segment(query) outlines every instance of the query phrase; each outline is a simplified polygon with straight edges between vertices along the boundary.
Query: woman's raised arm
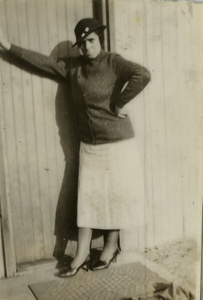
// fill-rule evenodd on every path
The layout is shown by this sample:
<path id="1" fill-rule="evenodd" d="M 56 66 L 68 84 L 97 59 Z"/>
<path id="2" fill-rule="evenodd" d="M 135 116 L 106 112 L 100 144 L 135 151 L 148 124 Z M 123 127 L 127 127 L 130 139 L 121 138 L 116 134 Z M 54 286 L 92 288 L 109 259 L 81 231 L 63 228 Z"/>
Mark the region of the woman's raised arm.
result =
<path id="1" fill-rule="evenodd" d="M 64 60 L 60 60 L 60 61 L 56 58 L 46 56 L 46 55 L 41 54 L 34 51 L 24 49 L 20 47 L 14 45 L 7 41 L 7 40 L 4 35 L 3 31 L 0 26 L 0 46 L 5 50 L 6 50 L 11 54 L 22 59 L 23 60 L 29 63 L 35 67 L 49 74 L 54 75 L 61 78 L 65 78 L 67 74 L 67 66 Z"/>

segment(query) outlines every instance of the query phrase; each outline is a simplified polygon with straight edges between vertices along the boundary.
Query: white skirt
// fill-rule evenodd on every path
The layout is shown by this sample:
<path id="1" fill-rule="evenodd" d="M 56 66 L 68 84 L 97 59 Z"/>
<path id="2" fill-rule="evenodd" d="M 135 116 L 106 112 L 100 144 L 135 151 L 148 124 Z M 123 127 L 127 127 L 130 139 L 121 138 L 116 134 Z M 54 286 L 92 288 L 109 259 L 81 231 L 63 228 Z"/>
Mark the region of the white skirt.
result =
<path id="1" fill-rule="evenodd" d="M 83 227 L 97 229 L 124 229 L 138 226 L 144 221 L 140 219 L 144 206 L 144 190 L 143 169 L 139 155 L 135 138 L 114 143 L 98 145 L 92 145 L 81 143 L 80 148 L 80 156 L 79 177 L 78 194 L 77 223 L 78 227 Z"/>

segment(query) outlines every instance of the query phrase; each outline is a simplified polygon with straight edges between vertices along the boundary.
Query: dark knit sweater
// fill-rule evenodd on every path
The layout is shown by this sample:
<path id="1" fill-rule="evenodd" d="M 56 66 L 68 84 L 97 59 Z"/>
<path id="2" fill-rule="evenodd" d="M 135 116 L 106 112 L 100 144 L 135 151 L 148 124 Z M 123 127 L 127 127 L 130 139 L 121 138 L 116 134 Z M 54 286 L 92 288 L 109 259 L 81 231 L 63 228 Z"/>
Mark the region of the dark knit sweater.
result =
<path id="1" fill-rule="evenodd" d="M 115 105 L 121 108 L 143 90 L 150 80 L 150 74 L 147 69 L 135 63 L 126 60 L 119 55 L 112 53 L 107 53 L 102 50 L 98 56 L 94 60 L 89 60 L 82 56 L 76 57 L 70 57 L 58 60 L 54 58 L 45 56 L 41 54 L 12 45 L 9 52 L 19 57 L 44 71 L 70 82 L 71 86 L 71 97 L 74 104 L 76 115 L 78 133 L 80 141 L 90 144 L 102 144 L 114 142 L 132 138 L 134 133 L 129 117 L 127 116 L 123 119 L 119 117 L 115 114 Z M 126 88 L 122 89 L 126 83 Z"/>

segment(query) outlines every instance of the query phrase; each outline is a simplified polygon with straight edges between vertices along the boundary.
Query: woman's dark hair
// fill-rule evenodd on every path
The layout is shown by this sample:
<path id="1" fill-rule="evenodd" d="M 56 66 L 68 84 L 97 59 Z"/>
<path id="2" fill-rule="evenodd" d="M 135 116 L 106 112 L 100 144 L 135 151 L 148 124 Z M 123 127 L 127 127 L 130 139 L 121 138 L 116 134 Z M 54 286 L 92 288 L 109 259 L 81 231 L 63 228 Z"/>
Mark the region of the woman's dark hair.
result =
<path id="1" fill-rule="evenodd" d="M 104 31 L 102 30 L 103 31 L 99 30 L 94 32 L 99 36 L 99 38 L 101 46 L 103 46 L 104 40 Z"/>

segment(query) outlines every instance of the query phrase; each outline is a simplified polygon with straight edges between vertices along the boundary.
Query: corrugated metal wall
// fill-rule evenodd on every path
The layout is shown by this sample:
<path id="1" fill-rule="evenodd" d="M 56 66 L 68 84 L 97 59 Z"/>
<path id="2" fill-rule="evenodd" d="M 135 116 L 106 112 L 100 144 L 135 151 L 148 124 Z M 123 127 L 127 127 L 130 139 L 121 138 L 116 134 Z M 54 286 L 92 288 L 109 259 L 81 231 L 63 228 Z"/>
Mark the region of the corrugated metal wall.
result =
<path id="1" fill-rule="evenodd" d="M 202 98 L 203 50 L 203 37 L 202 33 L 203 23 L 202 15 L 203 11 L 203 6 L 188 2 L 157 1 L 139 0 L 117 0 L 110 2 L 111 19 L 114 19 L 115 29 L 111 33 L 114 44 L 114 50 L 129 59 L 144 65 L 151 71 L 152 80 L 146 90 L 135 99 L 130 106 L 132 110 L 131 115 L 144 164 L 145 176 L 145 197 L 144 197 L 146 228 L 134 234 L 138 247 L 157 245 L 183 236 L 196 238 L 200 232 L 202 185 L 202 113 L 203 103 Z M 130 244 L 131 235 L 125 243 Z"/>

